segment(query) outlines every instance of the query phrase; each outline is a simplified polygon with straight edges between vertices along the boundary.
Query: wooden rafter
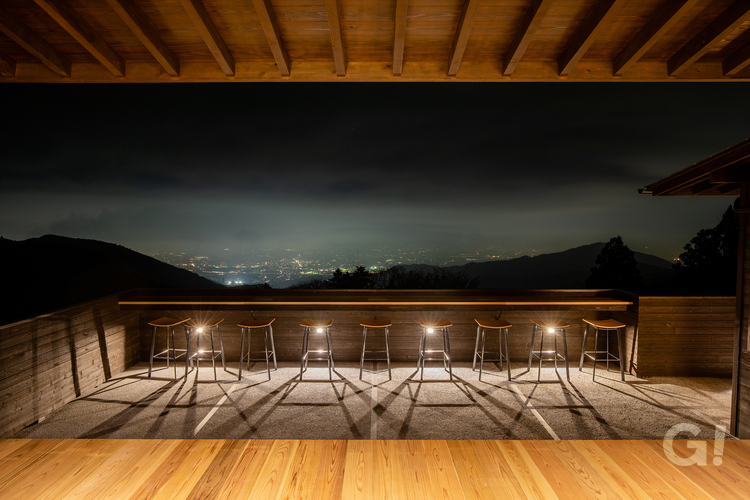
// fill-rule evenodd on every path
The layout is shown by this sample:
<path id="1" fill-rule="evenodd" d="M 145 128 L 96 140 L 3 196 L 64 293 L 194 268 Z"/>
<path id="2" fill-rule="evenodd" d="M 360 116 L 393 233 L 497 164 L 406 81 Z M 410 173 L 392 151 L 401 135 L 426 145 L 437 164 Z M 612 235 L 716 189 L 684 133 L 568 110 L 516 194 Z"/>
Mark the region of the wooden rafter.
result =
<path id="1" fill-rule="evenodd" d="M 397 0 L 395 15 L 395 28 L 394 41 L 393 64 L 393 76 L 401 76 L 403 68 L 403 59 L 405 39 L 405 34 L 408 5 L 408 0 Z"/>
<path id="2" fill-rule="evenodd" d="M 338 2 L 337 0 L 326 0 L 326 8 L 333 53 L 334 62 L 337 76 L 346 76 L 346 60 L 343 47 Z"/>
<path id="3" fill-rule="evenodd" d="M 671 28 L 696 4 L 699 0 L 669 0 L 654 14 L 646 25 L 612 61 L 613 71 L 614 76 L 621 76 L 634 64 Z"/>
<path id="4" fill-rule="evenodd" d="M 17 65 L 16 61 L 9 57 L 1 53 L 0 54 L 0 75 L 9 78 L 15 77 L 16 73 Z"/>
<path id="5" fill-rule="evenodd" d="M 710 182 L 715 183 L 750 183 L 750 161 L 739 165 L 734 165 L 713 171 L 709 175 Z"/>
<path id="6" fill-rule="evenodd" d="M 479 4 L 481 0 L 465 0 L 463 6 L 454 37 L 448 60 L 448 76 L 456 76 L 458 72 L 469 38 Z"/>
<path id="7" fill-rule="evenodd" d="M 596 38 L 624 4 L 626 0 L 600 0 L 600 1 L 586 20 L 582 26 L 574 36 L 558 59 L 558 72 L 559 76 L 567 76 L 590 47 Z"/>
<path id="8" fill-rule="evenodd" d="M 124 77 L 126 65 L 124 59 L 88 24 L 77 11 L 72 8 L 65 0 L 34 0 L 38 5 L 115 76 Z"/>
<path id="9" fill-rule="evenodd" d="M 180 61 L 164 41 L 139 7 L 131 0 L 106 0 L 109 4 L 130 29 L 156 59 L 169 75 L 174 76 L 179 76 L 180 66 Z"/>
<path id="10" fill-rule="evenodd" d="M 504 76 L 511 76 L 516 68 L 539 26 L 554 0 L 533 0 L 524 17 L 513 39 L 502 60 L 502 71 Z"/>
<path id="11" fill-rule="evenodd" d="M 736 74 L 750 64 L 750 43 L 748 43 L 733 52 L 722 61 L 722 68 L 724 76 L 731 76 Z"/>
<path id="12" fill-rule="evenodd" d="M 668 75 L 673 76 L 679 75 L 721 41 L 729 34 L 750 18 L 750 2 L 746 0 L 739 0 L 734 3 L 705 28 L 668 59 L 667 63 Z"/>
<path id="13" fill-rule="evenodd" d="M 180 0 L 181 4 L 193 23 L 224 73 L 228 76 L 235 76 L 235 61 L 223 38 L 213 22 L 201 0 Z"/>
<path id="14" fill-rule="evenodd" d="M 255 7 L 260 23 L 265 34 L 279 70 L 282 76 L 289 76 L 291 67 L 289 57 L 285 47 L 282 41 L 276 17 L 271 4 L 269 0 L 252 0 Z"/>
<path id="15" fill-rule="evenodd" d="M 0 6 L 0 30 L 58 75 L 65 77 L 71 77 L 71 63 L 64 55 L 60 53 L 48 42 L 27 26 L 18 18 Z"/>

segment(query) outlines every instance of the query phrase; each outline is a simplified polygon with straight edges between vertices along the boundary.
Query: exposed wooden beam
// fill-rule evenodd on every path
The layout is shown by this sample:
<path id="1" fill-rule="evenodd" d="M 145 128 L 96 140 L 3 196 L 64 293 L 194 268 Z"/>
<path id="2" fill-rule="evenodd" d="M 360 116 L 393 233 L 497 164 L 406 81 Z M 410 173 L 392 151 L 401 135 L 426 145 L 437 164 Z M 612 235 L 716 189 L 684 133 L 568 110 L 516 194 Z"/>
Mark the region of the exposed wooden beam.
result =
<path id="1" fill-rule="evenodd" d="M 704 195 L 708 192 L 714 190 L 718 187 L 716 184 L 711 183 L 709 179 L 706 179 L 693 185 L 688 188 L 692 195 Z"/>
<path id="2" fill-rule="evenodd" d="M 0 6 L 0 30 L 58 75 L 65 77 L 70 77 L 71 73 L 71 63 L 64 55 L 60 53 L 48 42 L 27 26 L 17 17 Z"/>
<path id="3" fill-rule="evenodd" d="M 511 76 L 531 41 L 533 36 L 554 0 L 533 0 L 516 32 L 514 37 L 502 60 L 502 71 L 504 76 Z"/>
<path id="4" fill-rule="evenodd" d="M 223 38 L 213 22 L 201 0 L 180 0 L 181 4 L 211 52 L 224 73 L 228 76 L 235 76 L 235 61 Z"/>
<path id="5" fill-rule="evenodd" d="M 405 39 L 405 33 L 408 5 L 408 0 L 397 0 L 395 16 L 394 54 L 393 55 L 393 76 L 401 76 L 403 68 L 403 58 Z"/>
<path id="6" fill-rule="evenodd" d="M 0 54 L 0 75 L 7 78 L 14 78 L 16 74 L 17 65 L 16 61 L 9 57 L 1 53 Z"/>
<path id="7" fill-rule="evenodd" d="M 690 40 L 672 56 L 667 61 L 668 76 L 674 76 L 678 75 L 699 59 L 729 34 L 750 18 L 750 1 L 744 0 L 737 0 L 696 36 Z"/>
<path id="8" fill-rule="evenodd" d="M 339 12 L 337 0 L 326 0 L 326 8 L 333 53 L 334 62 L 337 75 L 343 77 L 346 73 L 346 61 L 343 46 Z"/>
<path id="9" fill-rule="evenodd" d="M 713 171 L 709 174 L 709 180 L 713 183 L 750 183 L 750 162 L 739 165 L 735 165 L 717 170 Z"/>
<path id="10" fill-rule="evenodd" d="M 180 61 L 164 41 L 139 7 L 131 0 L 106 0 L 109 4 L 130 29 L 156 59 L 169 75 L 174 76 L 179 76 L 180 68 Z"/>
<path id="11" fill-rule="evenodd" d="M 448 60 L 448 76 L 456 76 L 458 72 L 465 49 L 467 45 L 480 0 L 465 0 L 463 6 L 454 37 Z"/>
<path id="12" fill-rule="evenodd" d="M 567 76 L 590 47 L 608 23 L 620 9 L 624 4 L 626 0 L 600 0 L 600 1 L 578 31 L 573 37 L 563 52 L 558 59 L 558 72 L 559 76 Z"/>
<path id="13" fill-rule="evenodd" d="M 612 61 L 613 71 L 614 76 L 620 76 L 641 58 L 644 54 L 696 4 L 699 0 L 668 0 L 652 16 L 644 28 L 640 30 L 628 44 Z"/>
<path id="14" fill-rule="evenodd" d="M 77 11 L 72 8 L 65 0 L 34 0 L 38 5 L 115 76 L 124 77 L 126 65 L 124 59 L 88 24 Z"/>
<path id="15" fill-rule="evenodd" d="M 281 38 L 279 27 L 270 0 L 253 0 L 254 5 L 260 22 L 269 44 L 277 65 L 282 76 L 289 76 L 291 67 L 289 57 Z"/>
<path id="16" fill-rule="evenodd" d="M 750 43 L 748 43 L 733 52 L 722 61 L 722 68 L 724 76 L 729 76 L 734 75 L 749 65 L 750 65 Z"/>

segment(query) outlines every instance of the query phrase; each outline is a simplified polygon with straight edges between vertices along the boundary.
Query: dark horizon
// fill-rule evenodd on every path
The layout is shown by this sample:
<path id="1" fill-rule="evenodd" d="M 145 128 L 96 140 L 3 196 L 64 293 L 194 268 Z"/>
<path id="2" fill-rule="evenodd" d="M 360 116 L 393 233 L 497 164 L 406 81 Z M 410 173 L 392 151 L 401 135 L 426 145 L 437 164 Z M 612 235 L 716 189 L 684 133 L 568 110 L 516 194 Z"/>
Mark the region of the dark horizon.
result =
<path id="1" fill-rule="evenodd" d="M 716 93 L 712 84 L 511 84 L 319 84 L 41 85 L 5 86 L 8 112 L 18 123 L 7 136 L 4 165 L 0 172 L 0 234 L 15 241 L 50 233 L 113 242 L 144 253 L 185 250 L 200 253 L 226 249 L 297 248 L 447 247 L 459 252 L 492 246 L 514 252 L 548 253 L 621 236 L 631 249 L 673 260 L 699 229 L 715 226 L 732 199 L 657 199 L 636 193 L 639 188 L 746 138 L 747 84 L 737 82 Z"/>

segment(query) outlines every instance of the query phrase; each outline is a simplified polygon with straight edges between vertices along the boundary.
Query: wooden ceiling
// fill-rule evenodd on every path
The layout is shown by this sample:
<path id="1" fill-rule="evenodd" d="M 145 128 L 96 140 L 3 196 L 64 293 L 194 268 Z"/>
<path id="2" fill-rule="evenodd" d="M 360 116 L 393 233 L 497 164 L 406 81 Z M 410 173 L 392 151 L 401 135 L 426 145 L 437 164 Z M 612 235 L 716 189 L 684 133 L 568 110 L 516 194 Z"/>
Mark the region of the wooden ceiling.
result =
<path id="1" fill-rule="evenodd" d="M 657 196 L 739 196 L 742 184 L 750 184 L 750 137 L 709 157 L 649 185 L 641 192 Z"/>
<path id="2" fill-rule="evenodd" d="M 0 80 L 8 82 L 91 82 L 367 81 L 750 81 L 750 0 L 221 0 L 1 0 L 0 5 Z"/>

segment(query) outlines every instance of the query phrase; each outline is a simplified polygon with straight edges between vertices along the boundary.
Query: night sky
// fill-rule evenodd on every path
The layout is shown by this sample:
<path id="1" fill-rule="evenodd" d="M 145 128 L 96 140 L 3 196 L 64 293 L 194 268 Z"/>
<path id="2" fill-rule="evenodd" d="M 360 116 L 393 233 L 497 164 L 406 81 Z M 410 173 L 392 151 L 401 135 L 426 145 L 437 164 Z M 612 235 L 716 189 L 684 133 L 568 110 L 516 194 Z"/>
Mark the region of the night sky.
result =
<path id="1" fill-rule="evenodd" d="M 637 189 L 750 136 L 750 83 L 577 84 L 505 83 L 480 84 L 230 83 L 217 84 L 3 85 L 2 95 L 5 130 L 0 158 L 0 235 L 16 241 L 49 233 L 118 243 L 138 251 L 201 251 L 335 247 L 446 247 L 458 250 L 495 246 L 523 252 L 553 252 L 621 235 L 630 248 L 672 259 L 699 229 L 716 225 L 732 198 L 656 198 L 638 194 Z"/>

